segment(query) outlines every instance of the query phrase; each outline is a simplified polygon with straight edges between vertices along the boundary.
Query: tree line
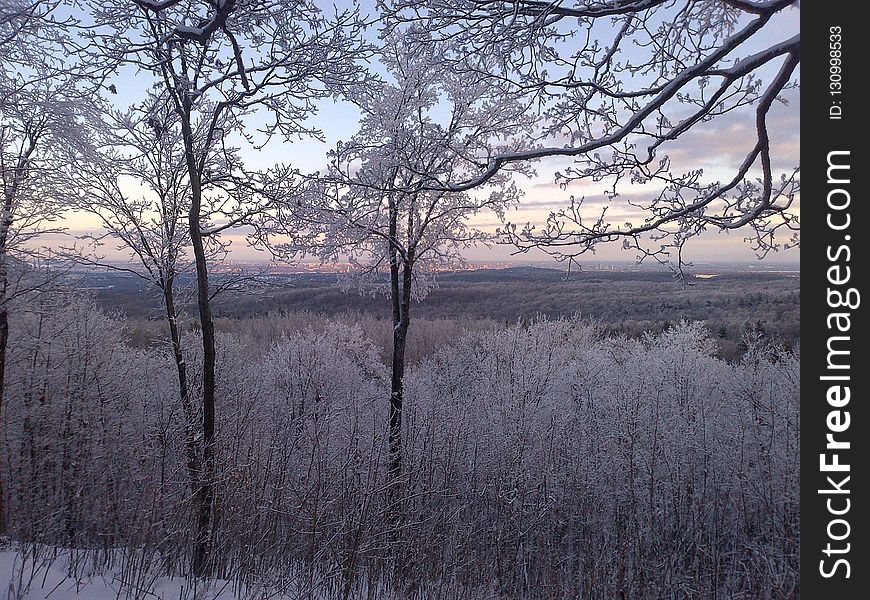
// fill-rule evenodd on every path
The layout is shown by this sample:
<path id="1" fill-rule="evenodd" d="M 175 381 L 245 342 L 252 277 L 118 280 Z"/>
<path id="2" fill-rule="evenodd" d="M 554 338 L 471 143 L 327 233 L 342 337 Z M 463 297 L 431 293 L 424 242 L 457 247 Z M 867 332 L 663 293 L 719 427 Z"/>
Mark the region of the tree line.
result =
<path id="1" fill-rule="evenodd" d="M 741 362 L 730 364 L 713 356 L 715 346 L 702 324 L 687 323 L 638 339 L 608 335 L 583 321 L 564 319 L 463 334 L 405 373 L 402 475 L 384 469 L 390 458 L 389 405 L 382 401 L 391 379 L 374 345 L 357 327 L 335 322 L 316 329 L 277 332 L 270 345 L 245 332 L 217 336 L 214 511 L 209 554 L 211 576 L 297 597 L 320 593 L 327 597 L 517 598 L 677 598 L 752 595 L 759 598 L 787 598 L 797 594 L 799 394 L 799 357 L 753 338 Z M 43 560 L 50 561 L 52 548 L 76 548 L 80 559 L 125 574 L 131 590 L 167 572 L 189 577 L 197 532 L 186 445 L 189 421 L 172 390 L 177 369 L 164 348 L 134 349 L 125 343 L 124 322 L 97 309 L 89 298 L 61 292 L 47 296 L 12 331 L 4 450 L 11 533 Z"/>

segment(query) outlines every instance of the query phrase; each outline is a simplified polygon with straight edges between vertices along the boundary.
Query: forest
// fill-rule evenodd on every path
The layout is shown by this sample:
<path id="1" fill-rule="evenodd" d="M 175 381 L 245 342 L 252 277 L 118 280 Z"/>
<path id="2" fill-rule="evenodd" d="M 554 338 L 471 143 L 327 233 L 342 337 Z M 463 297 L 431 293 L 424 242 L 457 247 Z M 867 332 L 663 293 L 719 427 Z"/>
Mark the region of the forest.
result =
<path id="1" fill-rule="evenodd" d="M 729 361 L 739 359 L 745 348 L 744 335 L 754 332 L 789 349 L 799 346 L 800 322 L 800 276 L 795 273 L 758 273 L 727 269 L 714 277 L 700 278 L 687 274 L 691 285 L 680 286 L 668 271 L 594 271 L 566 274 L 564 269 L 532 267 L 466 270 L 438 275 L 437 286 L 422 300 L 412 302 L 415 333 L 408 338 L 408 362 L 416 363 L 465 330 L 492 330 L 541 317 L 577 317 L 599 325 L 604 332 L 639 337 L 648 332 L 659 332 L 683 320 L 703 322 L 716 345 L 716 356 Z M 217 331 L 267 330 L 271 323 L 281 323 L 274 328 L 295 330 L 327 319 L 358 325 L 375 344 L 388 364 L 392 338 L 392 324 L 382 296 L 362 295 L 342 290 L 342 275 L 324 273 L 272 275 L 254 290 L 245 290 L 215 298 L 215 322 Z M 159 294 L 144 281 L 124 273 L 94 271 L 74 276 L 74 285 L 91 290 L 98 305 L 110 312 L 119 312 L 127 319 L 130 345 L 158 345 L 164 336 Z M 182 307 L 188 315 L 195 313 L 195 305 Z M 266 333 L 265 342 L 272 343 L 275 334 Z M 187 327 L 195 327 L 195 320 L 187 318 Z"/>
<path id="2" fill-rule="evenodd" d="M 800 240 L 799 95 L 800 5 L 792 0 L 382 0 L 362 2 L 303 0 L 0 0 L 0 594 L 15 600 L 46 598 L 202 600 L 797 598 L 798 586 L 799 275 L 767 268 L 711 273 L 693 270 L 692 256 L 715 262 L 743 252 L 768 262 L 782 251 L 791 266 Z M 559 269 L 468 270 L 469 258 L 484 249 L 521 265 L 529 256 Z M 608 274 L 582 270 L 585 260 L 620 250 L 637 268 Z M 276 276 L 302 264 L 320 266 L 306 277 Z"/>
<path id="3" fill-rule="evenodd" d="M 592 598 L 791 597 L 796 589 L 798 532 L 799 356 L 751 338 L 740 362 L 729 363 L 715 357 L 715 344 L 703 325 L 683 322 L 662 333 L 635 339 L 605 334 L 584 322 L 561 319 L 462 334 L 405 373 L 402 480 L 395 491 L 386 472 L 389 372 L 374 345 L 357 327 L 334 322 L 286 333 L 271 330 L 275 342 L 263 344 L 264 332 L 219 335 L 217 349 L 216 491 L 212 574 L 245 593 L 305 598 Z M 167 573 L 184 578 L 194 534 L 190 523 L 184 416 L 173 391 L 174 363 L 163 349 L 132 349 L 125 341 L 124 325 L 76 294 L 45 295 L 12 332 L 5 404 L 5 480 L 10 527 L 39 568 L 22 573 L 22 589 L 59 558 L 50 549 L 75 548 L 74 575 L 85 580 L 95 565 L 117 575 L 117 586 L 142 595 Z"/>

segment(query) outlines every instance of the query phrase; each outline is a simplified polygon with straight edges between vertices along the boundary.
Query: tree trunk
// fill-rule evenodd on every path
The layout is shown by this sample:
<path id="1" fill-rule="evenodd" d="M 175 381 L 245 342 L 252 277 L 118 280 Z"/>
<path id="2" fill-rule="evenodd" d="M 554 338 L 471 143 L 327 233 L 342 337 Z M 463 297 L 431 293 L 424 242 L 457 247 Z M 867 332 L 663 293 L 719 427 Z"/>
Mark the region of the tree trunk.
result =
<path id="1" fill-rule="evenodd" d="M 7 302 L 8 298 L 7 245 L 10 231 L 13 221 L 13 201 L 22 177 L 26 171 L 27 161 L 35 146 L 35 140 L 19 162 L 12 178 L 12 184 L 8 190 L 4 190 L 2 213 L 0 217 L 0 536 L 6 535 L 8 528 L 8 522 L 5 503 L 5 493 L 3 485 L 3 468 L 5 461 L 3 453 L 3 435 L 4 427 L 3 416 L 5 385 L 5 373 L 9 330 Z"/>
<path id="2" fill-rule="evenodd" d="M 391 385 L 388 438 L 389 452 L 388 466 L 389 492 L 388 501 L 391 513 L 401 516 L 401 501 L 400 484 L 403 458 L 402 447 L 402 431 L 403 385 L 407 336 L 410 323 L 410 311 L 412 269 L 407 260 L 403 261 L 400 286 L 400 277 L 398 260 L 395 255 L 391 257 L 391 295 L 393 311 L 393 348 L 391 366 Z"/>
<path id="3" fill-rule="evenodd" d="M 12 224 L 12 196 L 19 180 L 15 179 L 13 190 L 5 195 L 0 226 L 0 537 L 8 534 L 8 521 L 5 502 L 5 492 L 3 482 L 3 472 L 5 461 L 3 439 L 4 426 L 5 374 L 7 356 L 9 329 L 8 300 L 7 242 L 10 228 Z"/>
<path id="4" fill-rule="evenodd" d="M 197 491 L 194 496 L 196 515 L 196 525 L 193 562 L 193 572 L 198 577 L 206 574 L 210 545 L 214 492 L 215 465 L 214 446 L 215 416 L 215 359 L 216 355 L 213 317 L 210 302 L 208 268 L 203 236 L 200 228 L 202 189 L 189 113 L 182 120 L 186 160 L 191 189 L 191 204 L 188 216 L 188 222 L 196 269 L 198 310 L 201 329 L 203 354 L 202 389 L 202 453 Z"/>
<path id="5" fill-rule="evenodd" d="M 3 453 L 3 406 L 5 386 L 5 370 L 9 328 L 8 321 L 8 314 L 5 303 L 5 293 L 6 281 L 4 259 L 0 256 L 0 266 L 2 281 L 0 285 L 3 289 L 3 294 L 0 298 L 0 536 L 5 536 L 8 530 L 3 482 L 3 471 L 5 460 Z"/>
<path id="6" fill-rule="evenodd" d="M 393 481 L 402 475 L 402 450 L 401 437 L 404 369 L 407 332 L 407 322 L 394 323 L 392 360 L 391 369 L 391 385 L 389 423 L 389 462 L 388 473 Z"/>
<path id="7" fill-rule="evenodd" d="M 173 356 L 177 374 L 180 398 L 185 420 L 185 446 L 188 472 L 191 486 L 195 495 L 198 488 L 199 461 L 196 434 L 198 418 L 197 412 L 190 399 L 186 365 L 183 353 L 180 333 L 177 322 L 177 313 L 174 296 L 174 275 L 170 273 L 163 283 L 163 292 L 165 309 L 168 323 Z"/>

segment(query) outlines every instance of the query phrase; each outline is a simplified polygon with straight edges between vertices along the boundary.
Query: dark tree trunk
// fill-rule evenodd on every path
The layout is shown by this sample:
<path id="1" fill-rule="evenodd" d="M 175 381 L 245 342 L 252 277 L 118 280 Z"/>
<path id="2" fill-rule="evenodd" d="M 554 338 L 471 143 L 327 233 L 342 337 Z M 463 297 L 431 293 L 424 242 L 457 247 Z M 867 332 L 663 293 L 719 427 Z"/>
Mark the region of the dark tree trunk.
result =
<path id="1" fill-rule="evenodd" d="M 402 287 L 394 302 L 394 308 L 398 305 L 398 318 L 395 318 L 396 309 L 394 310 L 393 331 L 393 348 L 391 366 L 391 385 L 389 427 L 389 446 L 390 452 L 389 473 L 392 478 L 400 478 L 402 471 L 402 454 L 401 433 L 402 419 L 403 385 L 407 336 L 410 323 L 410 300 L 411 270 L 406 264 L 402 270 Z"/>
<path id="2" fill-rule="evenodd" d="M 403 387 L 407 338 L 410 322 L 410 310 L 412 275 L 412 268 L 407 255 L 401 262 L 401 270 L 395 247 L 391 249 L 391 295 L 393 319 L 393 347 L 391 365 L 391 387 L 389 413 L 388 444 L 389 448 L 388 467 L 388 508 L 392 519 L 396 525 L 401 521 L 402 510 L 401 503 L 401 482 L 403 465 L 402 433 Z"/>
<path id="3" fill-rule="evenodd" d="M 5 501 L 5 495 L 3 483 L 3 467 L 5 462 L 5 458 L 3 454 L 2 441 L 3 408 L 5 385 L 5 371 L 9 329 L 8 318 L 8 313 L 5 304 L 5 270 L 0 276 L 3 280 L 0 284 L 3 288 L 3 297 L 0 297 L 0 536 L 6 535 L 8 528 Z M 5 268 L 3 262 L 0 262 L 0 270 Z M 0 261 L 4 261 L 1 256 Z"/>
<path id="4" fill-rule="evenodd" d="M 177 320 L 177 313 L 174 296 L 174 273 L 169 273 L 163 283 L 163 292 L 165 308 L 169 329 L 172 351 L 178 379 L 180 399 L 185 419 L 185 445 L 188 473 L 192 489 L 195 494 L 198 489 L 199 465 L 196 430 L 198 421 L 198 413 L 190 398 L 186 367 Z"/>
<path id="5" fill-rule="evenodd" d="M 193 562 L 193 572 L 197 577 L 207 574 L 213 516 L 215 467 L 214 444 L 215 420 L 215 360 L 216 356 L 213 315 L 211 311 L 207 260 L 200 223 L 202 200 L 202 188 L 189 113 L 182 120 L 186 159 L 191 189 L 191 204 L 188 216 L 188 222 L 196 269 L 198 310 L 201 329 L 203 354 L 202 387 L 202 452 L 198 484 L 194 499 L 196 515 L 196 525 Z"/>
<path id="6" fill-rule="evenodd" d="M 398 479 L 402 472 L 402 449 L 401 438 L 402 416 L 404 364 L 407 334 L 407 324 L 401 323 L 394 324 L 392 361 L 391 366 L 391 386 L 389 420 L 389 463 L 388 472 L 392 480 Z"/>
<path id="7" fill-rule="evenodd" d="M 33 139 L 27 151 L 19 161 L 18 166 L 14 173 L 10 189 L 4 191 L 2 210 L 2 221 L 0 221 L 0 444 L 2 444 L 4 398 L 5 388 L 5 373 L 7 354 L 9 329 L 8 310 L 8 299 L 7 245 L 11 227 L 13 223 L 13 201 L 17 193 L 19 184 L 26 171 L 29 158 L 35 147 L 35 139 Z M 8 522 L 5 503 L 5 493 L 3 483 L 3 466 L 5 462 L 2 445 L 0 445 L 0 537 L 8 532 Z"/>

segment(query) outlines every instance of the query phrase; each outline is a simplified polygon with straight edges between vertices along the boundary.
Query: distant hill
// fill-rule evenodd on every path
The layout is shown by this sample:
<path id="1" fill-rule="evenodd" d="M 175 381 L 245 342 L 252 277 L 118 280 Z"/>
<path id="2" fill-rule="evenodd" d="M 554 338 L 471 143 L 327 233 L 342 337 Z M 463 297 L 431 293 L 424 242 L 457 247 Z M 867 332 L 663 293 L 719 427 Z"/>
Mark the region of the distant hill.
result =
<path id="1" fill-rule="evenodd" d="M 737 344 L 745 331 L 754 329 L 796 344 L 800 330 L 800 276 L 796 273 L 762 272 L 738 272 L 700 273 L 690 278 L 688 288 L 674 281 L 670 273 L 650 270 L 576 271 L 566 280 L 564 271 L 532 266 L 522 266 L 500 269 L 486 269 L 440 274 L 437 286 L 423 302 L 415 302 L 411 310 L 415 319 L 489 319 L 506 324 L 543 315 L 553 318 L 578 314 L 599 321 L 614 331 L 635 335 L 648 330 L 657 331 L 681 319 L 706 321 L 713 335 Z M 391 318 L 387 299 L 341 291 L 336 273 L 270 274 L 262 288 L 252 293 L 234 293 L 219 297 L 215 305 L 216 316 L 236 319 L 276 312 L 333 315 L 356 313 L 384 320 Z M 77 285 L 91 290 L 101 305 L 137 319 L 162 318 L 159 295 L 141 280 L 128 274 L 113 272 L 89 273 L 78 276 Z M 188 302 L 187 311 L 194 312 L 195 306 Z M 193 282 L 182 279 L 182 286 Z"/>

